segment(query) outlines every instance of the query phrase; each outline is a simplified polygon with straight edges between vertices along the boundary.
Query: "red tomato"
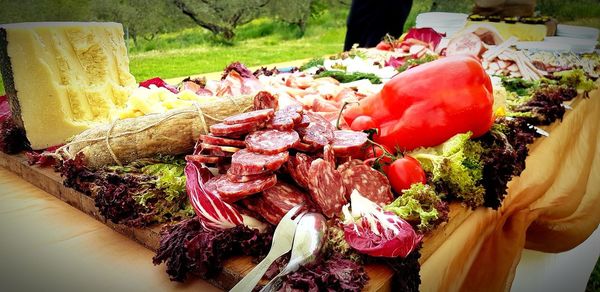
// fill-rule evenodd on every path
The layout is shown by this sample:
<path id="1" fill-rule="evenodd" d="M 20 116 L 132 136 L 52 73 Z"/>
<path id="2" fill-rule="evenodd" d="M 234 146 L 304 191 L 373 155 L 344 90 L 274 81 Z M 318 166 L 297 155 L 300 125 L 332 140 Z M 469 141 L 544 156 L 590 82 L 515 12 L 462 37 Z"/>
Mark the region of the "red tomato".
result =
<path id="1" fill-rule="evenodd" d="M 394 161 L 388 168 L 384 170 L 388 178 L 393 189 L 396 193 L 401 194 L 402 190 L 408 189 L 412 184 L 417 182 L 426 183 L 426 176 L 424 171 L 422 167 L 419 162 L 415 159 L 409 156 L 405 156 Z"/>
<path id="2" fill-rule="evenodd" d="M 361 131 L 376 128 L 376 125 L 373 119 L 369 116 L 363 115 L 365 116 L 360 116 L 355 119 L 354 120 L 350 126 L 351 129 L 355 131 Z"/>
<path id="3" fill-rule="evenodd" d="M 390 44 L 384 41 L 382 41 L 377 44 L 376 49 L 388 51 L 390 51 L 392 48 Z"/>

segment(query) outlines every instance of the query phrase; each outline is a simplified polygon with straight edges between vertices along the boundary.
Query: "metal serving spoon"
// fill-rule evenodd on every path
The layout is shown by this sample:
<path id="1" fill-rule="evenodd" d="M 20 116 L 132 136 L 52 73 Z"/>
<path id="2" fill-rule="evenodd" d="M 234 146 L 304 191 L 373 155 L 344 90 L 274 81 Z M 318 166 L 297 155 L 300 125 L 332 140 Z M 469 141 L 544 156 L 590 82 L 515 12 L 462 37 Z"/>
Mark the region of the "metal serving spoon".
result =
<path id="1" fill-rule="evenodd" d="M 282 282 L 282 277 L 297 270 L 302 266 L 315 260 L 321 253 L 327 228 L 326 219 L 320 213 L 308 213 L 301 218 L 296 229 L 290 259 L 286 267 L 268 283 L 261 289 L 261 292 L 268 291 L 275 291 Z"/>

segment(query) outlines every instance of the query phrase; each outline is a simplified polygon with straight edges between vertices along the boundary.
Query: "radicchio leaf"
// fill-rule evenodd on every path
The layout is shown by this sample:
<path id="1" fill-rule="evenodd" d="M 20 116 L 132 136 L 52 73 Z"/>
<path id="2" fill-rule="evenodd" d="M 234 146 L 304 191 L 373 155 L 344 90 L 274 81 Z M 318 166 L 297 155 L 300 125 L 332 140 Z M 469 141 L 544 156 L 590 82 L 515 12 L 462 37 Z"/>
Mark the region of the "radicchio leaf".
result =
<path id="1" fill-rule="evenodd" d="M 186 182 L 186 189 L 190 202 L 205 228 L 215 230 L 232 228 L 243 223 L 243 218 L 239 212 L 232 206 L 225 202 L 217 195 L 206 189 L 204 185 L 212 176 L 209 170 L 196 162 L 188 161 L 185 168 Z"/>
<path id="2" fill-rule="evenodd" d="M 441 34 L 436 31 L 432 28 L 427 27 L 425 28 L 411 28 L 403 39 L 416 39 L 427 43 L 432 45 L 433 49 L 437 47 L 441 40 L 446 34 Z"/>
<path id="3" fill-rule="evenodd" d="M 384 211 L 380 206 L 361 195 L 358 191 L 354 190 L 351 196 L 351 203 L 344 206 L 343 210 L 344 214 L 344 230 L 345 238 L 351 247 L 364 254 L 376 257 L 406 257 L 414 250 L 422 239 L 422 235 L 418 235 L 409 223 L 393 213 Z M 349 211 L 349 205 L 353 207 Z"/>

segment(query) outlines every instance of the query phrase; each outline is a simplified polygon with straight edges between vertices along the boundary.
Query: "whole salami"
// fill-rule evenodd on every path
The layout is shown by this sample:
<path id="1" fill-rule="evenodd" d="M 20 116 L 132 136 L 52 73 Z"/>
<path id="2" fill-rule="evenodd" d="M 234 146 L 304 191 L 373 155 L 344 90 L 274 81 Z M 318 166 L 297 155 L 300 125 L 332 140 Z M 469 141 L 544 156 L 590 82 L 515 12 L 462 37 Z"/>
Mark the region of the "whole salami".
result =
<path id="1" fill-rule="evenodd" d="M 250 134 L 246 137 L 245 141 L 247 149 L 251 151 L 263 154 L 274 154 L 285 151 L 297 144 L 300 139 L 298 133 L 294 131 L 265 130 L 264 130 L 262 131 L 257 131 Z"/>
<path id="2" fill-rule="evenodd" d="M 247 149 L 243 149 L 233 154 L 232 159 L 231 166 L 228 172 L 235 175 L 249 175 L 262 174 L 268 172 L 273 172 L 279 169 L 289 158 L 289 153 L 286 151 L 280 153 L 269 155 L 262 154 L 249 151 Z"/>
<path id="3" fill-rule="evenodd" d="M 346 192 L 346 198 L 349 198 L 351 193 L 355 189 L 365 197 L 378 204 L 383 205 L 390 203 L 394 198 L 392 193 L 390 183 L 384 174 L 364 164 L 354 165 L 346 169 L 342 173 L 342 177 Z"/>
<path id="4" fill-rule="evenodd" d="M 324 215 L 330 218 L 338 214 L 347 202 L 345 195 L 345 188 L 343 183 L 341 174 L 328 162 L 322 159 L 316 159 L 311 164 L 309 171 L 308 189 L 313 200 L 321 210 Z"/>

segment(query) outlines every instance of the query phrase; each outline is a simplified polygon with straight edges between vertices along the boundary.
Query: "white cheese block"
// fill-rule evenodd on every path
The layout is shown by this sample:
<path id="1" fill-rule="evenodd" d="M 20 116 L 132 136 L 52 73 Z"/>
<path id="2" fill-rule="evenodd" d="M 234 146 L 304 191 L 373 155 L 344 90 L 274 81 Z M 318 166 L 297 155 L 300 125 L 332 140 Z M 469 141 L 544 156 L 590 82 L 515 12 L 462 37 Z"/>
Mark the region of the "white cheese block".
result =
<path id="1" fill-rule="evenodd" d="M 4 81 L 15 121 L 25 129 L 26 135 L 33 149 L 43 149 L 51 146 L 65 143 L 71 137 L 97 124 L 111 121 L 119 110 L 125 106 L 128 96 L 137 86 L 134 78 L 129 72 L 129 62 L 123 36 L 122 24 L 115 23 L 98 23 L 55 22 L 51 23 L 19 23 L 0 26 L 0 61 Z"/>

